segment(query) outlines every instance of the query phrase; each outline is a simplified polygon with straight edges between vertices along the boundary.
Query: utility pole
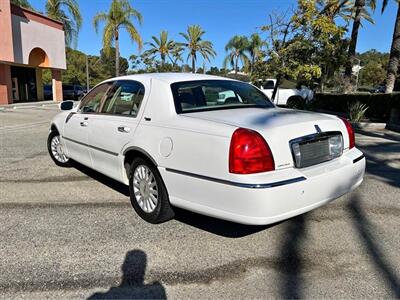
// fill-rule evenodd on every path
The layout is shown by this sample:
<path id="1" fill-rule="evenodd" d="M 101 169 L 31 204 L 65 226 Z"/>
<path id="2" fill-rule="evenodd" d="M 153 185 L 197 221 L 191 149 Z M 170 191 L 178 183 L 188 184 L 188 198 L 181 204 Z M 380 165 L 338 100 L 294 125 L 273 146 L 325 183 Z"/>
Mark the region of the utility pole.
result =
<path id="1" fill-rule="evenodd" d="M 88 60 L 88 56 L 86 53 L 86 86 L 87 92 L 88 92 L 90 88 L 89 83 L 89 69 Z"/>

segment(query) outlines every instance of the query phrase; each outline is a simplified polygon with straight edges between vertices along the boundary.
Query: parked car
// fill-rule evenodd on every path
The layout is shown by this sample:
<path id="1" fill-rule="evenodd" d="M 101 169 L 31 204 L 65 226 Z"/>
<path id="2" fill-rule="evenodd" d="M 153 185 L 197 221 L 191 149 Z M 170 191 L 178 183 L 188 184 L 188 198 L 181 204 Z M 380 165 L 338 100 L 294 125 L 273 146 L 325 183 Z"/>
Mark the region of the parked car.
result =
<path id="1" fill-rule="evenodd" d="M 373 89 L 372 93 L 385 93 L 385 86 L 384 86 L 380 85 L 382 86 L 377 86 L 377 87 Z"/>
<path id="2" fill-rule="evenodd" d="M 79 85 L 63 85 L 63 96 L 64 100 L 79 100 L 84 94 L 84 89 Z"/>
<path id="3" fill-rule="evenodd" d="M 53 99 L 52 92 L 52 85 L 44 85 L 43 87 L 44 95 L 44 99 L 47 100 L 51 100 Z"/>
<path id="4" fill-rule="evenodd" d="M 247 83 L 209 75 L 172 73 L 124 76 L 104 81 L 92 89 L 75 108 L 73 101 L 66 101 L 60 104 L 62 111 L 52 120 L 48 141 L 48 149 L 51 157 L 57 165 L 67 167 L 74 160 L 129 186 L 132 205 L 138 214 L 146 221 L 156 223 L 172 218 L 174 206 L 207 215 L 244 224 L 269 224 L 307 212 L 349 192 L 362 183 L 365 169 L 365 161 L 363 153 L 355 147 L 354 132 L 349 122 L 336 116 L 278 108 L 257 88 Z"/>
<path id="5" fill-rule="evenodd" d="M 277 105 L 281 106 L 292 105 L 303 100 L 307 102 L 311 101 L 315 95 L 312 90 L 304 86 L 298 86 L 300 87 L 291 89 L 278 87 L 277 93 L 273 102 Z M 277 81 L 276 79 L 268 79 L 264 81 L 260 80 L 254 83 L 254 85 L 261 89 L 265 95 L 272 99 L 273 91 Z"/>

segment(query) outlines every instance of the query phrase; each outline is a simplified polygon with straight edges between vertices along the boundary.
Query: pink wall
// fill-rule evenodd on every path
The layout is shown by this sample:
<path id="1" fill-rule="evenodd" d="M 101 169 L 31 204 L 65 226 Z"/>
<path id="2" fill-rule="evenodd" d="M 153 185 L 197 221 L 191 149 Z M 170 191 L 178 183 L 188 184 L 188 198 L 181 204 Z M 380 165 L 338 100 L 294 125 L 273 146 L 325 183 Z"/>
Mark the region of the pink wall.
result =
<path id="1" fill-rule="evenodd" d="M 0 0 L 0 29 L 1 27 L 0 34 L 0 61 L 14 62 L 13 48 L 12 27 L 11 15 L 10 0 Z"/>

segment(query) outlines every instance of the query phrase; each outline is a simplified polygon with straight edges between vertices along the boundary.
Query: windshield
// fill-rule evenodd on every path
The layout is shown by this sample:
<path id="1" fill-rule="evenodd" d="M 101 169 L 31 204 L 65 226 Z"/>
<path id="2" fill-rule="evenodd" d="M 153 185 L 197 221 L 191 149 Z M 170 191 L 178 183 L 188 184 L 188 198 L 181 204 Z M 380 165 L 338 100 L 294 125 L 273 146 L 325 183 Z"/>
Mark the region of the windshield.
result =
<path id="1" fill-rule="evenodd" d="M 190 81 L 173 83 L 171 86 L 177 113 L 184 113 L 224 109 L 228 109 L 250 107 L 257 107 L 270 108 L 274 107 L 267 97 L 267 96 L 251 85 L 243 82 L 227 80 L 200 80 L 198 81 Z"/>

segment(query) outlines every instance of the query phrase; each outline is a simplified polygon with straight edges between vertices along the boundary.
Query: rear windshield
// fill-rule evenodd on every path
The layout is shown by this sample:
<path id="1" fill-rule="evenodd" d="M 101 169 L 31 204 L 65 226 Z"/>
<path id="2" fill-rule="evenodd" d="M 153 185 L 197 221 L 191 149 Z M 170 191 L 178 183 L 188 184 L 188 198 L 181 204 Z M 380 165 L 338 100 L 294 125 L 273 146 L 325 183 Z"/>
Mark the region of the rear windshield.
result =
<path id="1" fill-rule="evenodd" d="M 274 107 L 266 95 L 251 85 L 243 82 L 227 80 L 201 80 L 197 81 L 189 81 L 173 83 L 171 86 L 177 113 L 184 113 L 224 109 L 228 109 L 250 107 L 258 107 L 269 108 Z"/>

